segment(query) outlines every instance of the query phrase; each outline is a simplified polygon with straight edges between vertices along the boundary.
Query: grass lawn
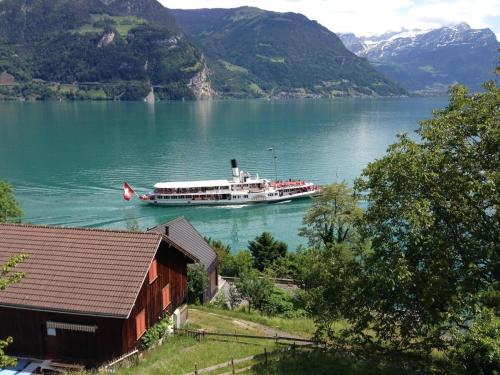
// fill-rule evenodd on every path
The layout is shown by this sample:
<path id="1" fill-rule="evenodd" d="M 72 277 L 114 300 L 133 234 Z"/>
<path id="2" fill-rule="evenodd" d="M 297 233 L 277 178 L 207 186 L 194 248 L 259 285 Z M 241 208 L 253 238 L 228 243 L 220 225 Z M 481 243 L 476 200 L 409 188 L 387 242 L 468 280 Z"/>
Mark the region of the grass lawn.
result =
<path id="1" fill-rule="evenodd" d="M 309 338 L 313 336 L 316 330 L 314 322 L 309 318 L 288 318 L 265 316 L 258 312 L 251 312 L 249 313 L 245 310 L 237 310 L 233 311 L 212 307 L 196 306 L 195 309 L 199 309 L 200 311 L 213 312 L 213 313 L 250 321 L 264 325 L 279 330 L 294 334 L 305 338 Z M 342 325 L 340 322 L 339 327 Z"/>
<path id="2" fill-rule="evenodd" d="M 196 365 L 200 369 L 231 360 L 268 352 L 285 348 L 282 344 L 276 343 L 272 340 L 258 339 L 239 339 L 231 337 L 213 337 L 207 336 L 201 341 L 186 335 L 177 335 L 169 338 L 160 346 L 147 352 L 134 364 L 115 369 L 114 374 L 123 375 L 142 374 L 140 375 L 167 374 L 181 375 L 194 371 Z M 305 374 L 380 375 L 433 373 L 438 374 L 443 373 L 438 371 L 424 372 L 418 371 L 412 366 L 395 366 L 390 358 L 380 357 L 376 359 L 363 361 L 329 352 L 315 351 L 297 346 L 296 352 L 289 351 L 271 356 L 267 364 L 263 363 L 264 356 L 254 360 L 235 365 L 236 369 L 255 366 L 245 374 L 264 375 L 282 374 L 286 375 Z M 314 331 L 314 323 L 309 319 L 304 318 L 290 319 L 263 316 L 258 313 L 248 313 L 244 311 L 231 311 L 209 307 L 196 306 L 189 309 L 189 324 L 185 327 L 191 329 L 202 328 L 209 332 L 232 333 L 270 336 L 264 328 L 247 322 L 252 322 L 303 337 L 310 337 Z M 230 372 L 228 367 L 209 373 L 215 375 Z"/>
<path id="3" fill-rule="evenodd" d="M 136 365 L 126 368 L 120 368 L 114 373 L 122 375 L 142 374 L 146 375 L 161 374 L 184 374 L 194 370 L 195 362 L 199 369 L 230 360 L 262 353 L 265 347 L 268 351 L 274 350 L 276 346 L 275 342 L 271 340 L 220 338 L 206 337 L 201 343 L 191 337 L 180 335 L 166 339 L 162 346 L 145 353 Z M 200 310 L 189 310 L 189 322 L 192 327 L 202 327 L 208 331 L 260 335 L 265 334 L 258 329 L 236 323 L 229 319 L 225 319 Z"/>
<path id="4" fill-rule="evenodd" d="M 263 364 L 257 365 L 245 374 L 264 375 L 286 374 L 287 375 L 303 374 L 326 375 L 336 374 L 349 375 L 393 375 L 407 373 L 375 363 L 364 363 L 348 358 L 341 358 L 332 354 L 319 352 L 312 352 L 308 353 L 300 353 L 294 356 L 289 353 L 281 356 L 280 360 L 270 361 L 267 365 Z"/>

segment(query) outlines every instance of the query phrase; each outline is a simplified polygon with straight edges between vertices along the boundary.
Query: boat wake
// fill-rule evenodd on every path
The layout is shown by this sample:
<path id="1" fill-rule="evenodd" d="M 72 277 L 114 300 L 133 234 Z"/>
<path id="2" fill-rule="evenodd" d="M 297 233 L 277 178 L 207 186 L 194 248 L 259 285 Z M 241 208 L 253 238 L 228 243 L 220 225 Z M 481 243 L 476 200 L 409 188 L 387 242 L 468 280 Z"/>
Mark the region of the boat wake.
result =
<path id="1" fill-rule="evenodd" d="M 239 209 L 250 206 L 249 204 L 245 204 L 241 205 L 228 205 L 212 206 L 212 208 L 221 209 Z M 208 206 L 204 207 L 207 208 L 208 208 Z"/>
<path id="2" fill-rule="evenodd" d="M 283 204 L 292 202 L 292 200 L 287 200 L 283 201 L 277 202 L 274 204 Z"/>

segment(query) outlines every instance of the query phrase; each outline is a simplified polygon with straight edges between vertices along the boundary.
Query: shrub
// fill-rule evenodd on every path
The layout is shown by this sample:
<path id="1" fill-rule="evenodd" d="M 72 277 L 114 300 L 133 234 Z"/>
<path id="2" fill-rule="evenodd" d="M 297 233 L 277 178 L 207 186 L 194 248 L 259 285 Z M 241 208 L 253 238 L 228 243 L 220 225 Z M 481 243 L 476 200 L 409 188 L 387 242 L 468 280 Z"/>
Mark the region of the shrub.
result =
<path id="1" fill-rule="evenodd" d="M 294 297 L 292 294 L 285 291 L 275 286 L 272 291 L 262 305 L 262 311 L 268 315 L 277 316 L 281 316 L 287 318 L 293 318 L 300 317 L 305 315 L 305 311 L 303 309 L 297 308 Z"/>
<path id="2" fill-rule="evenodd" d="M 190 303 L 199 303 L 203 301 L 203 295 L 209 284 L 208 275 L 203 265 L 198 263 L 199 264 L 189 265 L 187 274 L 188 282 L 188 299 Z"/>
<path id="3" fill-rule="evenodd" d="M 144 349 L 149 349 L 154 345 L 159 342 L 159 341 L 167 332 L 169 328 L 173 323 L 172 316 L 165 315 L 159 322 L 148 329 L 141 339 L 141 344 Z"/>
<path id="4" fill-rule="evenodd" d="M 210 304 L 211 305 L 219 308 L 226 309 L 227 309 L 227 302 L 224 293 L 220 292 L 214 299 Z"/>
<path id="5" fill-rule="evenodd" d="M 494 374 L 500 372 L 500 319 L 488 310 L 484 310 L 477 318 L 472 325 L 469 330 L 464 333 L 459 333 L 455 335 L 457 341 L 455 347 L 451 352 L 451 356 L 454 362 L 471 374 L 486 375 Z"/>

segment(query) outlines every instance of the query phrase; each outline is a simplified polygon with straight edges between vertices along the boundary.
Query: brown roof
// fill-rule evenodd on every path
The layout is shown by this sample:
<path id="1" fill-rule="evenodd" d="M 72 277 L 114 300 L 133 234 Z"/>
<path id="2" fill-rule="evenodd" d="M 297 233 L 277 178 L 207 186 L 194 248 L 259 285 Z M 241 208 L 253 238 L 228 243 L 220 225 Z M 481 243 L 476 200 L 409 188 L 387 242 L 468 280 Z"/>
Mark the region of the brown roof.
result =
<path id="1" fill-rule="evenodd" d="M 0 264 L 4 263 L 10 256 L 21 253 L 29 255 L 27 259 L 16 267 L 16 271 L 25 272 L 25 276 L 20 283 L 9 286 L 6 290 L 0 291 L 0 306 L 5 306 L 73 313 L 110 316 L 127 318 L 133 307 L 150 265 L 162 240 L 162 235 L 155 233 L 144 233 L 116 231 L 52 227 L 12 224 L 0 224 Z"/>
<path id="2" fill-rule="evenodd" d="M 191 224 L 185 217 L 181 217 L 152 228 L 148 229 L 149 232 L 157 232 L 165 235 L 167 226 L 169 235 L 165 236 L 167 240 L 171 240 L 187 251 L 200 262 L 204 265 L 205 269 L 209 270 L 217 264 L 217 254 L 202 236 Z"/>

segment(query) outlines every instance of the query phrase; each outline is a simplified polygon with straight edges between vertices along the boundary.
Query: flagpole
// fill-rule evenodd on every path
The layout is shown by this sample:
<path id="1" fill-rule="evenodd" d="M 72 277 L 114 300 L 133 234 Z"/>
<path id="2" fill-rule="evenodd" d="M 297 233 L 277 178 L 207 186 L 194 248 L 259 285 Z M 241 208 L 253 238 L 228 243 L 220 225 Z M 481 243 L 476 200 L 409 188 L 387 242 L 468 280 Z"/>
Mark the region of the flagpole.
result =
<path id="1" fill-rule="evenodd" d="M 268 147 L 268 151 L 272 151 L 273 157 L 274 166 L 275 176 L 275 181 L 277 181 L 278 180 L 277 175 L 277 155 L 276 157 L 274 146 L 273 146 L 269 148 Z"/>

